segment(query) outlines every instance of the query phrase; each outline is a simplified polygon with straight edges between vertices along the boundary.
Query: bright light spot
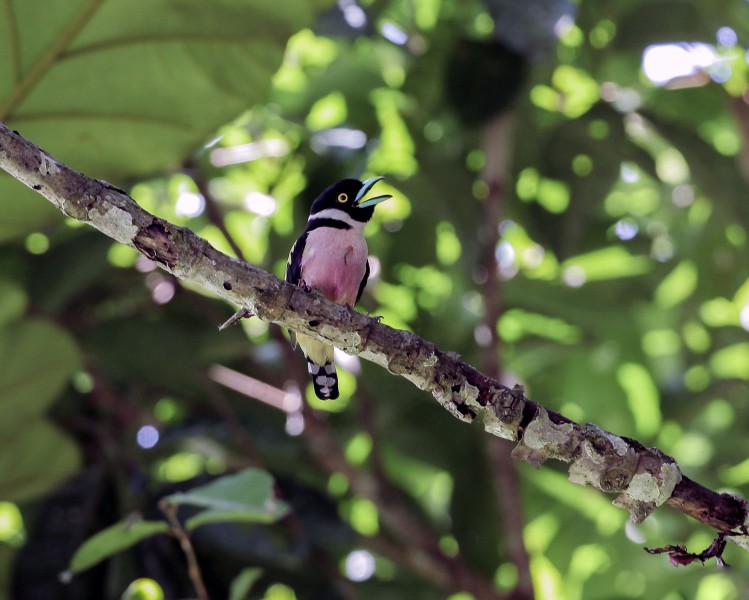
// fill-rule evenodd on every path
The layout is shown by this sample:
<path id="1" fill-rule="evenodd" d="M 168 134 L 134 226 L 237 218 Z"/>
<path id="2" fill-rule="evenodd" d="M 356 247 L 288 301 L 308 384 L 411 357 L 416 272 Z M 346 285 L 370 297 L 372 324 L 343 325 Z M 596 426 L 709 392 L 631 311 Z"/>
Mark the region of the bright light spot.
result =
<path id="1" fill-rule="evenodd" d="M 336 363 L 342 368 L 347 371 L 354 374 L 359 374 L 361 370 L 361 366 L 359 358 L 348 354 L 336 348 L 334 350 L 334 355 Z"/>
<path id="2" fill-rule="evenodd" d="M 366 550 L 353 550 L 346 558 L 345 563 L 345 569 L 346 575 L 350 580 L 360 582 L 371 578 L 375 571 L 376 564 L 374 556 Z"/>
<path id="3" fill-rule="evenodd" d="M 500 564 L 495 572 L 494 579 L 495 584 L 500 590 L 508 592 L 512 591 L 516 587 L 518 580 L 518 568 L 512 563 L 507 562 Z"/>
<path id="4" fill-rule="evenodd" d="M 194 217 L 200 216 L 205 208 L 205 202 L 204 197 L 200 194 L 192 192 L 183 192 L 179 194 L 176 202 L 175 211 L 179 216 Z"/>
<path id="5" fill-rule="evenodd" d="M 503 240 L 498 245 L 495 252 L 495 258 L 498 266 L 498 270 L 501 277 L 506 280 L 510 279 L 518 273 L 519 269 L 516 259 L 516 253 L 511 243 Z"/>
<path id="6" fill-rule="evenodd" d="M 727 62 L 717 62 L 710 70 L 710 75 L 711 79 L 717 83 L 724 83 L 729 80 L 733 72 L 731 65 Z"/>
<path id="7" fill-rule="evenodd" d="M 160 479 L 173 482 L 185 481 L 193 478 L 205 470 L 205 460 L 202 455 L 192 452 L 180 452 L 171 456 L 165 460 L 159 465 L 157 474 Z"/>
<path id="8" fill-rule="evenodd" d="M 499 268 L 499 274 L 501 279 L 506 281 L 512 279 L 519 271 L 519 266 L 517 263 L 513 263 L 513 264 L 505 268 Z"/>
<path id="9" fill-rule="evenodd" d="M 286 418 L 285 429 L 287 435 L 294 437 L 298 436 L 302 434 L 305 426 L 303 414 L 300 412 L 295 412 L 293 413 L 288 413 Z"/>
<path id="10" fill-rule="evenodd" d="M 339 7 L 343 14 L 344 18 L 349 26 L 355 29 L 363 28 L 367 21 L 366 12 L 353 0 L 339 0 Z"/>
<path id="11" fill-rule="evenodd" d="M 636 113 L 630 113 L 625 116 L 625 129 L 626 133 L 637 141 L 644 142 L 649 139 L 650 134 L 643 118 Z"/>
<path id="12" fill-rule="evenodd" d="M 267 217 L 273 215 L 277 208 L 277 201 L 271 196 L 256 191 L 252 191 L 245 196 L 244 203 L 245 208 L 250 211 L 261 216 Z"/>
<path id="13" fill-rule="evenodd" d="M 163 278 L 152 288 L 152 298 L 155 303 L 162 305 L 167 303 L 173 299 L 176 291 L 176 287 L 173 281 Z"/>
<path id="14" fill-rule="evenodd" d="M 681 44 L 665 44 L 648 46 L 643 53 L 642 66 L 643 71 L 650 81 L 657 85 L 663 85 L 675 79 L 683 77 L 689 77 L 707 69 L 715 64 L 719 58 L 713 47 L 706 44 L 697 43 L 691 44 L 679 43 Z"/>
<path id="15" fill-rule="evenodd" d="M 736 33 L 732 28 L 728 27 L 722 27 L 718 29 L 716 36 L 719 45 L 726 47 L 732 47 L 736 45 L 738 41 L 738 37 Z"/>
<path id="16" fill-rule="evenodd" d="M 691 185 L 683 184 L 679 184 L 674 189 L 672 193 L 672 200 L 673 204 L 681 208 L 689 207 L 693 202 L 695 198 L 694 190 Z"/>
<path id="17" fill-rule="evenodd" d="M 140 254 L 136 260 L 135 266 L 136 270 L 142 273 L 148 273 L 156 270 L 157 266 L 154 262 Z"/>
<path id="18" fill-rule="evenodd" d="M 665 262 L 669 260 L 673 257 L 673 244 L 668 236 L 664 235 L 653 240 L 651 251 L 651 256 L 656 260 L 660 262 Z"/>
<path id="19" fill-rule="evenodd" d="M 367 136 L 363 131 L 355 129 L 342 127 L 331 128 L 316 132 L 311 137 L 310 144 L 313 150 L 318 153 L 322 153 L 332 147 L 344 148 L 354 150 L 363 148 L 367 142 Z"/>
<path id="20" fill-rule="evenodd" d="M 348 509 L 348 518 L 351 525 L 356 532 L 365 536 L 375 536 L 379 531 L 379 525 L 378 510 L 376 505 L 367 499 L 359 497 L 355 497 L 349 502 L 347 507 L 343 507 Z"/>
<path id="21" fill-rule="evenodd" d="M 634 168 L 623 162 L 620 168 L 620 178 L 626 183 L 637 183 L 640 179 L 640 175 L 638 171 Z"/>
<path id="22" fill-rule="evenodd" d="M 618 85 L 612 82 L 603 82 L 601 85 L 600 93 L 603 100 L 611 103 L 615 101 L 618 88 Z"/>
<path id="23" fill-rule="evenodd" d="M 71 382 L 76 391 L 82 394 L 86 394 L 92 392 L 95 385 L 93 377 L 88 373 L 84 371 L 79 371 L 74 374 Z"/>
<path id="24" fill-rule="evenodd" d="M 667 148 L 658 154 L 656 161 L 656 172 L 659 178 L 665 183 L 678 184 L 689 178 L 689 167 L 683 155 L 676 148 Z"/>
<path id="25" fill-rule="evenodd" d="M 629 520 L 627 520 L 625 527 L 625 533 L 627 538 L 632 542 L 636 544 L 643 544 L 645 541 L 645 536 L 638 526 Z"/>
<path id="26" fill-rule="evenodd" d="M 701 466 L 707 464 L 710 460 L 714 452 L 714 445 L 710 439 L 700 433 L 694 432 L 684 432 L 682 436 L 674 443 L 671 449 L 675 457 L 678 457 L 679 464 L 691 466 Z"/>
<path id="27" fill-rule="evenodd" d="M 516 259 L 516 253 L 511 243 L 507 241 L 501 241 L 498 245 L 495 254 L 496 260 L 500 268 L 508 267 L 514 264 Z"/>
<path id="28" fill-rule="evenodd" d="M 164 595 L 163 590 L 156 581 L 148 578 L 140 578 L 132 582 L 128 587 L 122 596 L 122 600 L 164 600 Z"/>
<path id="29" fill-rule="evenodd" d="M 494 21 L 490 15 L 482 12 L 483 13 L 478 14 L 474 20 L 474 26 L 476 33 L 483 37 L 483 36 L 487 36 L 493 32 L 495 25 Z"/>
<path id="30" fill-rule="evenodd" d="M 741 327 L 747 331 L 749 331 L 749 305 L 745 305 L 741 310 L 739 314 L 739 320 Z"/>
<path id="31" fill-rule="evenodd" d="M 627 220 L 619 220 L 615 226 L 615 233 L 619 239 L 624 240 L 629 240 L 634 238 L 638 232 L 638 226 L 631 221 Z"/>
<path id="32" fill-rule="evenodd" d="M 572 265 L 564 269 L 562 276 L 563 282 L 570 287 L 581 287 L 586 282 L 587 278 L 585 270 L 581 267 L 576 265 Z"/>
<path id="33" fill-rule="evenodd" d="M 485 324 L 481 324 L 475 328 L 474 333 L 474 338 L 478 346 L 483 347 L 487 347 L 491 343 L 492 337 L 491 331 L 489 327 Z"/>
<path id="34" fill-rule="evenodd" d="M 535 244 L 523 250 L 522 256 L 524 264 L 527 268 L 534 269 L 538 267 L 542 264 L 545 254 L 543 247 L 537 244 Z"/>
<path id="35" fill-rule="evenodd" d="M 347 492 L 349 488 L 349 481 L 346 476 L 339 472 L 334 472 L 329 477 L 327 485 L 327 490 L 332 496 L 339 497 Z"/>
<path id="36" fill-rule="evenodd" d="M 391 23 L 384 23 L 381 28 L 381 32 L 384 38 L 397 45 L 405 45 L 408 41 L 408 36 L 405 32 L 395 25 Z"/>
<path id="37" fill-rule="evenodd" d="M 554 32 L 557 38 L 560 38 L 570 31 L 575 25 L 573 17 L 569 14 L 565 14 L 558 19 L 554 25 Z"/>
<path id="38" fill-rule="evenodd" d="M 286 155 L 289 151 L 288 143 L 284 140 L 280 139 L 268 139 L 230 147 L 221 148 L 217 148 L 211 151 L 210 158 L 211 164 L 217 167 L 221 167 L 253 161 L 261 158 L 274 157 L 280 157 Z"/>
<path id="39" fill-rule="evenodd" d="M 18 508 L 14 503 L 8 502 L 0 502 L 0 541 L 16 546 L 22 544 L 25 538 L 25 534 L 23 518 Z"/>
<path id="40" fill-rule="evenodd" d="M 457 540 L 451 535 L 445 535 L 440 538 L 439 543 L 440 548 L 447 556 L 454 557 L 458 554 L 460 549 Z"/>
<path id="41" fill-rule="evenodd" d="M 107 253 L 107 258 L 110 264 L 116 267 L 123 268 L 130 268 L 134 266 L 138 257 L 141 256 L 135 249 L 120 243 L 114 243 L 109 249 Z"/>
<path id="42" fill-rule="evenodd" d="M 302 393 L 298 385 L 295 381 L 287 381 L 284 385 L 283 391 L 285 392 L 281 405 L 282 410 L 287 413 L 295 413 L 301 411 L 302 407 Z"/>
<path id="43" fill-rule="evenodd" d="M 154 414 L 156 418 L 163 422 L 169 422 L 176 418 L 178 414 L 178 405 L 172 398 L 164 397 L 159 400 L 154 407 Z"/>
<path id="44" fill-rule="evenodd" d="M 137 433 L 137 441 L 138 445 L 145 449 L 153 448 L 159 442 L 159 433 L 157 429 L 150 425 L 145 425 L 139 429 Z"/>
<path id="45" fill-rule="evenodd" d="M 641 98 L 639 93 L 633 89 L 629 88 L 619 88 L 616 91 L 613 103 L 615 109 L 623 113 L 629 113 L 638 109 L 641 104 Z"/>
<path id="46" fill-rule="evenodd" d="M 592 171 L 594 167 L 594 163 L 591 157 L 585 154 L 579 154 L 572 159 L 572 169 L 577 176 L 582 177 L 589 175 Z"/>
<path id="47" fill-rule="evenodd" d="M 50 243 L 48 237 L 44 234 L 39 232 L 35 232 L 28 235 L 25 241 L 26 243 L 26 248 L 31 254 L 35 254 L 37 255 L 45 253 L 49 248 Z"/>

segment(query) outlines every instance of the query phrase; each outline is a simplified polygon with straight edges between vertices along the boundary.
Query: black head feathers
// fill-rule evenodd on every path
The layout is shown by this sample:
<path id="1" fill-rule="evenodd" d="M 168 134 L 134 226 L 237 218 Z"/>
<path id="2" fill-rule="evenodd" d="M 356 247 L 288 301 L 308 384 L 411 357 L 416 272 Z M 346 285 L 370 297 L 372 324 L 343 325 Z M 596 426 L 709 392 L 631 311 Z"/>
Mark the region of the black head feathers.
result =
<path id="1" fill-rule="evenodd" d="M 363 182 L 356 179 L 343 179 L 327 187 L 313 202 L 310 213 L 310 217 L 329 209 L 337 209 L 345 212 L 356 221 L 365 222 L 370 220 L 377 204 L 391 197 L 390 195 L 381 195 L 367 199 L 363 198 L 382 177 L 374 177 Z"/>

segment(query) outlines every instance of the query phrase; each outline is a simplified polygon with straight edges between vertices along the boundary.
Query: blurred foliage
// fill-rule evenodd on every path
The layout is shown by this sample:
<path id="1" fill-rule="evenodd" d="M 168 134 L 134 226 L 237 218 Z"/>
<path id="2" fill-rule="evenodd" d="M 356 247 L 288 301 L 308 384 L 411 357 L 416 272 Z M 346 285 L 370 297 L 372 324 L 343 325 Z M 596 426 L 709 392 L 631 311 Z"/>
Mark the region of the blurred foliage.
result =
<path id="1" fill-rule="evenodd" d="M 480 366 L 490 326 L 501 335 L 504 379 L 523 383 L 532 398 L 579 421 L 589 421 L 672 454 L 690 477 L 714 489 L 749 493 L 746 439 L 749 416 L 749 268 L 747 264 L 747 62 L 749 8 L 744 0 L 580 1 L 341 0 L 337 3 L 305 0 L 49 2 L 9 0 L 0 18 L 0 120 L 82 172 L 123 186 L 146 209 L 196 231 L 217 247 L 280 274 L 314 196 L 330 182 L 348 176 L 386 175 L 378 190 L 395 198 L 379 206 L 367 231 L 374 272 L 361 307 Z M 468 565 L 500 591 L 512 590 L 518 575 L 509 559 L 483 431 L 454 420 L 428 396 L 376 366 L 342 356 L 340 402 L 313 403 L 300 355 L 291 355 L 280 332 L 254 319 L 220 335 L 215 328 L 233 309 L 160 271 L 131 251 L 68 219 L 6 175 L 0 180 L 0 598 L 172 598 L 193 595 L 179 546 L 165 536 L 152 537 L 62 584 L 58 578 L 84 540 L 138 512 L 148 522 L 160 518 L 156 502 L 251 465 L 271 472 L 290 514 L 277 524 L 209 523 L 195 530 L 193 540 L 212 598 L 349 598 L 345 578 L 367 599 L 470 597 L 445 590 L 389 549 L 413 547 L 383 515 L 384 503 L 362 494 L 356 478 L 377 481 L 408 516 L 431 531 L 442 553 Z M 640 547 L 684 543 L 697 552 L 709 545 L 712 531 L 665 508 L 634 529 L 603 494 L 567 483 L 562 467 L 551 464 L 537 471 L 518 464 L 526 546 L 538 599 L 654 598 L 708 600 L 746 597 L 748 558 L 729 544 L 730 573 L 696 565 L 676 570 Z M 491 121 L 501 116 L 512 124 L 502 147 L 511 155 L 505 185 L 500 222 L 486 222 L 484 167 L 497 164 L 484 138 Z M 656 84 L 644 67 L 650 44 L 675 44 L 680 53 L 708 52 L 701 68 Z M 496 227 L 502 313 L 496 323 L 484 322 L 486 269 L 483 242 Z M 301 395 L 319 412 L 316 420 L 296 409 Z"/>

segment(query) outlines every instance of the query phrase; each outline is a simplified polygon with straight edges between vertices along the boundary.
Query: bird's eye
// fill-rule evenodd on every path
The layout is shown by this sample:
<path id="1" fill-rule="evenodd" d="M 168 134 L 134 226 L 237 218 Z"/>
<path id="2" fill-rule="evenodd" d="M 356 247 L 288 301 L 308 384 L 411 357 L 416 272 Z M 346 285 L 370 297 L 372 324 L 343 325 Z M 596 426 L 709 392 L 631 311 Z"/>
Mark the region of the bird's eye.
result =
<path id="1" fill-rule="evenodd" d="M 342 193 L 338 195 L 337 199 L 339 203 L 346 203 L 348 200 L 348 196 L 346 193 Z"/>

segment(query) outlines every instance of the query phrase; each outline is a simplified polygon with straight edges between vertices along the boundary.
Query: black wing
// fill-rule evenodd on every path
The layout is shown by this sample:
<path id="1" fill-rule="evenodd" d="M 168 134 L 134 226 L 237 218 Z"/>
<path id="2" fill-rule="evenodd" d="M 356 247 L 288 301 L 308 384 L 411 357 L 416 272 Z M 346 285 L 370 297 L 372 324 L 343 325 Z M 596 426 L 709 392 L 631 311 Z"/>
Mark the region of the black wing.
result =
<path id="1" fill-rule="evenodd" d="M 302 258 L 306 244 L 306 240 L 309 232 L 305 230 L 293 245 L 288 258 L 286 270 L 286 281 L 295 285 L 299 284 L 301 277 L 301 266 Z"/>
<path id="2" fill-rule="evenodd" d="M 368 260 L 367 261 L 364 275 L 360 283 L 357 295 L 356 302 L 357 304 L 360 300 L 367 283 L 370 273 L 370 268 Z"/>
<path id="3" fill-rule="evenodd" d="M 301 266 L 302 258 L 306 244 L 306 240 L 309 232 L 305 230 L 293 245 L 288 258 L 286 269 L 286 281 L 294 285 L 299 285 L 301 277 Z M 296 348 L 297 344 L 296 334 L 289 330 L 290 340 L 293 348 Z"/>

